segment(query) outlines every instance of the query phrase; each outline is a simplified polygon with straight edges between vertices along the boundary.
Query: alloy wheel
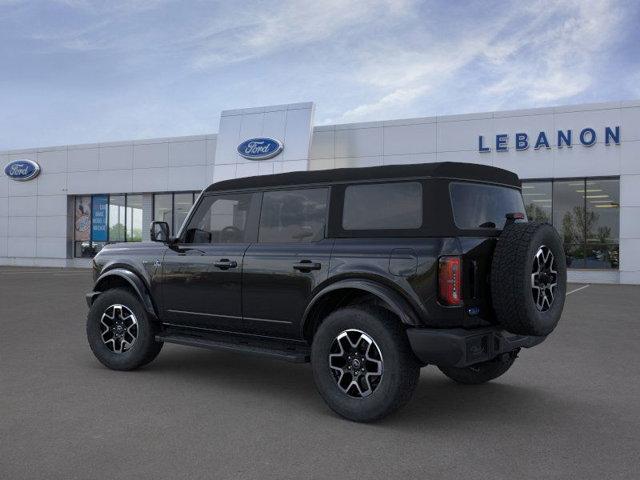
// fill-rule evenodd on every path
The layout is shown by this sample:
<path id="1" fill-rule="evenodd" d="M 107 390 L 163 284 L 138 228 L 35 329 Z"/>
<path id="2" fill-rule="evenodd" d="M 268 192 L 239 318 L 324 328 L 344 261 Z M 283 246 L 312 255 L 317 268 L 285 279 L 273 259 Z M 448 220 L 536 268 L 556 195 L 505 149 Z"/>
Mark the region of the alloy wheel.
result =
<path id="1" fill-rule="evenodd" d="M 332 344 L 329 355 L 329 366 L 334 379 L 341 390 L 350 397 L 359 398 L 366 397 L 372 394 L 379 385 L 383 374 L 383 361 L 381 351 L 373 339 L 363 331 L 355 329 L 348 329 L 337 335 Z"/>
<path id="2" fill-rule="evenodd" d="M 542 245 L 535 254 L 532 268 L 531 279 L 532 296 L 537 309 L 540 311 L 546 311 L 550 309 L 554 301 L 557 287 L 558 276 L 557 265 L 555 257 L 550 249 L 546 246 Z"/>
<path id="3" fill-rule="evenodd" d="M 103 314 L 100 322 L 101 338 L 104 344 L 113 352 L 118 354 L 126 352 L 133 346 L 136 341 L 138 333 L 138 323 L 136 318 L 132 311 L 126 306 L 119 304 L 115 304 L 108 307 Z"/>

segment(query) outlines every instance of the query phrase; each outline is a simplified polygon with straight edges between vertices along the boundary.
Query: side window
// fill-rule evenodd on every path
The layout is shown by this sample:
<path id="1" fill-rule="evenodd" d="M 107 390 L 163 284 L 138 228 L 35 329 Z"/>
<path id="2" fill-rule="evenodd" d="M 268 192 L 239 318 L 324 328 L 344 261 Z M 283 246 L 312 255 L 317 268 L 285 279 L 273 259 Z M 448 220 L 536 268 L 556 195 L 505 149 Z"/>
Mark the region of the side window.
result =
<path id="1" fill-rule="evenodd" d="M 269 191 L 264 193 L 263 197 L 259 231 L 259 242 L 271 243 L 294 242 L 312 242 L 324 238 L 324 234 L 327 214 L 328 188 L 316 188 L 314 189 L 307 189 L 280 191 Z"/>
<path id="2" fill-rule="evenodd" d="M 342 224 L 344 230 L 376 230 L 399 229 L 416 229 L 422 226 L 423 211 L 422 186 L 419 182 L 399 182 L 394 183 L 353 185 L 347 187 L 345 191 Z"/>
<path id="3" fill-rule="evenodd" d="M 232 194 L 228 195 L 205 196 L 191 219 L 185 231 L 185 243 L 243 243 L 251 240 L 247 238 L 247 223 L 252 202 L 254 194 Z"/>

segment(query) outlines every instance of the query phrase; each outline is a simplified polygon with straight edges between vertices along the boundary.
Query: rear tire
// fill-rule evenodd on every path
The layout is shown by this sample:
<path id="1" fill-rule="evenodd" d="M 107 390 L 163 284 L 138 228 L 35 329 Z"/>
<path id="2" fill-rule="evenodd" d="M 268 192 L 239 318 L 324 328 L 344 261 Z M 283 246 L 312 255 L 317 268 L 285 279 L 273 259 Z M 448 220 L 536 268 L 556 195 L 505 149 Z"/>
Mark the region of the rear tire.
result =
<path id="1" fill-rule="evenodd" d="M 100 294 L 90 308 L 87 319 L 86 329 L 89 345 L 96 358 L 105 366 L 114 370 L 132 370 L 148 364 L 158 355 L 164 343 L 155 341 L 157 327 L 150 319 L 144 307 L 136 296 L 128 290 L 122 289 L 113 289 Z"/>
<path id="2" fill-rule="evenodd" d="M 513 364 L 516 358 L 516 354 L 504 354 L 508 357 L 501 359 L 500 358 L 463 368 L 447 367 L 438 367 L 440 371 L 452 380 L 458 383 L 468 385 L 475 385 L 482 384 L 497 378 L 506 373 Z"/>
<path id="3" fill-rule="evenodd" d="M 358 422 L 369 422 L 383 418 L 407 403 L 416 388 L 419 376 L 420 366 L 411 349 L 405 332 L 400 322 L 385 309 L 363 305 L 343 308 L 331 313 L 321 324 L 313 339 L 311 360 L 315 383 L 320 394 L 331 409 L 343 417 Z"/>

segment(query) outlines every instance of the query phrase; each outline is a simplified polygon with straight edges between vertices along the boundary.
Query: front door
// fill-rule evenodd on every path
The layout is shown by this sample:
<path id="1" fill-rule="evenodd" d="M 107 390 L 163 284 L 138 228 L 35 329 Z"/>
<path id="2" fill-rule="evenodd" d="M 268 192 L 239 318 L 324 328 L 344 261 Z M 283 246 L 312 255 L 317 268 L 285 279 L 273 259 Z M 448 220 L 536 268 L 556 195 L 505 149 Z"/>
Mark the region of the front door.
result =
<path id="1" fill-rule="evenodd" d="M 244 254 L 256 237 L 256 227 L 259 210 L 259 194 L 236 194 L 204 195 L 199 201 L 181 234 L 179 241 L 168 249 L 163 260 L 162 289 L 163 297 L 163 321 L 174 324 L 208 329 L 231 330 L 240 330 L 242 315 L 242 277 Z"/>
<path id="2" fill-rule="evenodd" d="M 258 242 L 251 245 L 245 254 L 243 272 L 243 312 L 245 329 L 252 333 L 294 338 L 299 337 L 301 318 L 316 286 L 327 278 L 333 241 L 325 238 L 329 188 L 324 188 L 267 191 L 263 195 Z"/>

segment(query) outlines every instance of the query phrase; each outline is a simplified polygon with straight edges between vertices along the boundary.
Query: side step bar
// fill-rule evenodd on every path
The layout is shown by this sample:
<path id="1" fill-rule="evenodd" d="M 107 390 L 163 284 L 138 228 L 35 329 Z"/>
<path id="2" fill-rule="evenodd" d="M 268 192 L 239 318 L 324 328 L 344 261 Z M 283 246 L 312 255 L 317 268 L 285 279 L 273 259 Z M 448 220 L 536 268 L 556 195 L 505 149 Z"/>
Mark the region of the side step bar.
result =
<path id="1" fill-rule="evenodd" d="M 174 333 L 167 332 L 156 335 L 156 340 L 181 345 L 198 347 L 217 350 L 222 350 L 257 355 L 297 363 L 306 363 L 310 361 L 310 351 L 309 347 L 302 345 L 295 345 L 272 343 L 274 344 L 257 342 L 250 343 L 250 341 L 213 336 L 199 336 L 182 333 Z"/>

